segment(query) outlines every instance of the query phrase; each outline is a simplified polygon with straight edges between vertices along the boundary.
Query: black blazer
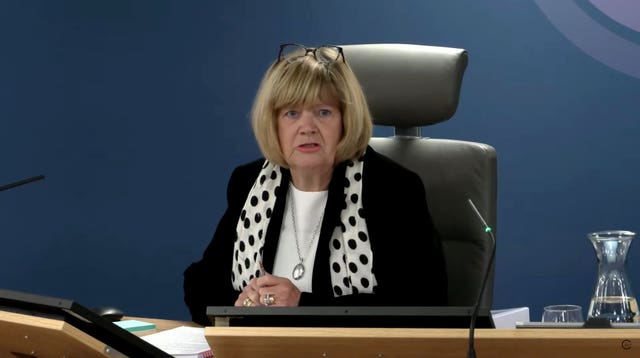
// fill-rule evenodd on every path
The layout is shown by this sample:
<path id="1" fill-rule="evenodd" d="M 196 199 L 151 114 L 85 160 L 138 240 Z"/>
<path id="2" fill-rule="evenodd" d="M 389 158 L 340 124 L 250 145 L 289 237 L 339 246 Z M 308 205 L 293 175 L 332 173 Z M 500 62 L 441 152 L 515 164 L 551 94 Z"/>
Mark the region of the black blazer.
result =
<path id="1" fill-rule="evenodd" d="M 341 162 L 335 169 L 331 182 L 313 270 L 312 293 L 302 293 L 300 305 L 326 306 L 331 305 L 360 306 L 437 306 L 446 305 L 447 289 L 446 269 L 441 245 L 436 237 L 427 206 L 423 184 L 419 176 L 368 147 L 364 159 L 362 204 L 364 210 L 373 256 L 373 269 L 377 282 L 373 294 L 356 294 L 334 298 L 330 277 L 329 244 L 333 229 L 339 222 L 344 200 L 343 186 L 346 164 Z M 240 293 L 231 286 L 231 274 L 233 247 L 236 225 L 247 196 L 261 169 L 264 158 L 235 168 L 229 181 L 227 191 L 227 209 L 219 223 L 212 240 L 206 249 L 201 260 L 190 265 L 184 273 L 184 299 L 191 313 L 193 321 L 203 325 L 210 325 L 206 315 L 206 306 L 232 306 Z M 277 194 L 275 208 L 266 234 L 263 258 L 263 264 L 267 272 L 272 272 L 285 206 L 287 190 Z M 283 188 L 287 188 L 290 175 L 289 170 L 283 169 Z"/>

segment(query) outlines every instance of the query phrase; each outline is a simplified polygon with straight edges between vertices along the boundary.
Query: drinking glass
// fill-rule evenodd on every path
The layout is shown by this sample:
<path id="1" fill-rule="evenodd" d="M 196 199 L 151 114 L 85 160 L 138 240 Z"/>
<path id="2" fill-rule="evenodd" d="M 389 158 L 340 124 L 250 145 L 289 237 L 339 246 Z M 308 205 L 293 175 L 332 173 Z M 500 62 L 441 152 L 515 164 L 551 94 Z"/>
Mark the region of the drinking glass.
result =
<path id="1" fill-rule="evenodd" d="M 544 307 L 542 322 L 584 322 L 582 311 L 582 307 L 578 305 L 552 305 Z"/>

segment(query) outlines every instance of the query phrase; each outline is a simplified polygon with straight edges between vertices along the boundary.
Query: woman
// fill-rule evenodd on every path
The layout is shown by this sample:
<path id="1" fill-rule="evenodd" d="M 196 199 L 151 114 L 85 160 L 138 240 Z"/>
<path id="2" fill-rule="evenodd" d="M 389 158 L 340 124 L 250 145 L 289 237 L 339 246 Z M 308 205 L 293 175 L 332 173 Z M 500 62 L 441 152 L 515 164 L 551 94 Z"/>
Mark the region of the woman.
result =
<path id="1" fill-rule="evenodd" d="M 185 271 L 185 301 L 195 322 L 207 325 L 206 306 L 242 306 L 353 305 L 368 306 L 395 305 L 445 305 L 447 292 L 445 265 L 440 243 L 436 239 L 428 210 L 422 181 L 418 176 L 368 147 L 372 132 L 372 121 L 362 89 L 345 59 L 341 48 L 333 46 L 309 48 L 293 44 L 281 45 L 278 59 L 267 71 L 256 96 L 252 112 L 252 125 L 256 139 L 265 158 L 236 168 L 230 177 L 227 193 L 228 206 L 203 257 Z"/>

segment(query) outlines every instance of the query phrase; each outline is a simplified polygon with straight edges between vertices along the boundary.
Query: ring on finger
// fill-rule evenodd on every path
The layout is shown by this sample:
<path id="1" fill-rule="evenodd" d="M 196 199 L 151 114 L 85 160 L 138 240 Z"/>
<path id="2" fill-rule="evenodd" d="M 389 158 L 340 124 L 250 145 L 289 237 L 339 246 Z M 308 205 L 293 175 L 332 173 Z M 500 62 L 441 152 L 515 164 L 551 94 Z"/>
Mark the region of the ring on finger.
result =
<path id="1" fill-rule="evenodd" d="M 248 307 L 253 306 L 253 302 L 254 303 L 252 299 L 248 297 L 243 300 L 242 304 L 244 307 Z"/>
<path id="2" fill-rule="evenodd" d="M 264 305 L 269 306 L 274 304 L 276 300 L 275 299 L 275 295 L 270 294 L 266 294 L 263 299 L 263 301 Z"/>

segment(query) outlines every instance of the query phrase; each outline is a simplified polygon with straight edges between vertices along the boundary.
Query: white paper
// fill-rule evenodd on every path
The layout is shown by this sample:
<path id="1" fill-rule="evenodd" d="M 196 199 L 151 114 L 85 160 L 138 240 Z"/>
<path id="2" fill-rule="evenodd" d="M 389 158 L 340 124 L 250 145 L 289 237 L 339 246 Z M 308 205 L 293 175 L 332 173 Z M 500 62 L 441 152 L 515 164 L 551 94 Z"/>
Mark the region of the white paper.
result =
<path id="1" fill-rule="evenodd" d="M 517 308 L 504 309 L 496 310 L 492 310 L 491 312 L 495 328 L 500 329 L 511 329 L 516 328 L 516 322 L 529 322 L 530 318 L 529 307 L 519 307 Z"/>
<path id="2" fill-rule="evenodd" d="M 141 337 L 144 340 L 171 355 L 175 356 L 192 355 L 196 355 L 211 350 L 204 336 L 204 328 L 182 326 Z"/>

